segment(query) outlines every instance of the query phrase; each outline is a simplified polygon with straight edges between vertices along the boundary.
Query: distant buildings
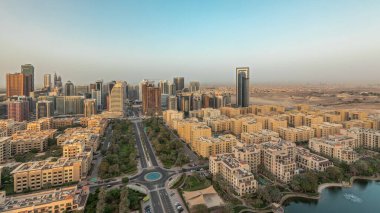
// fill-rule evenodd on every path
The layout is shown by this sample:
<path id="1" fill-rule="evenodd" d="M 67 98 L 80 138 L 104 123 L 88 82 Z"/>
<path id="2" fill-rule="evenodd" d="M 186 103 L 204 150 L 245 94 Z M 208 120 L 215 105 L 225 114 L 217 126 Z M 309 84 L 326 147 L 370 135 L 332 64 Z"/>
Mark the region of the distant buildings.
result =
<path id="1" fill-rule="evenodd" d="M 70 81 L 68 81 L 65 85 L 64 92 L 65 96 L 74 96 L 75 94 L 75 89 L 74 84 Z"/>
<path id="2" fill-rule="evenodd" d="M 191 92 L 196 92 L 200 90 L 200 82 L 196 81 L 190 81 L 189 86 L 190 93 Z"/>
<path id="3" fill-rule="evenodd" d="M 96 100 L 92 99 L 87 99 L 85 100 L 84 101 L 84 116 L 87 117 L 91 117 L 93 115 L 97 113 Z"/>
<path id="4" fill-rule="evenodd" d="M 250 91 L 249 84 L 249 75 L 250 75 L 249 71 L 249 67 L 240 67 L 236 68 L 236 103 L 238 107 L 248 107 L 249 105 Z"/>
<path id="5" fill-rule="evenodd" d="M 49 92 L 52 87 L 51 74 L 45 74 L 44 77 L 44 87 L 46 90 L 47 88 Z"/>
<path id="6" fill-rule="evenodd" d="M 35 90 L 34 79 L 34 69 L 33 65 L 29 64 L 26 64 L 21 66 L 21 73 L 25 75 L 30 75 L 31 77 L 31 91 L 34 91 Z"/>
<path id="7" fill-rule="evenodd" d="M 145 82 L 147 83 L 142 84 L 142 106 L 143 114 L 146 115 L 153 116 L 157 115 L 161 115 L 162 111 L 161 106 L 161 90 L 160 88 L 155 86 L 154 83 L 150 82 Z"/>
<path id="8" fill-rule="evenodd" d="M 57 96 L 56 99 L 56 111 L 58 115 L 77 114 L 83 114 L 84 106 L 84 98 L 81 96 Z"/>
<path id="9" fill-rule="evenodd" d="M 111 112 L 115 112 L 124 114 L 124 110 L 125 104 L 126 94 L 125 83 L 123 82 L 117 82 L 113 87 L 110 94 L 109 99 L 109 111 Z"/>
<path id="10" fill-rule="evenodd" d="M 28 74 L 18 73 L 11 74 L 10 73 L 6 74 L 6 81 L 7 89 L 6 87 L 7 97 L 18 96 L 29 96 L 30 91 L 33 91 L 32 86 L 32 75 Z"/>
<path id="11" fill-rule="evenodd" d="M 36 104 L 36 119 L 42 118 L 45 117 L 52 117 L 54 114 L 54 106 L 52 101 L 38 101 Z"/>
<path id="12" fill-rule="evenodd" d="M 174 77 L 173 80 L 174 85 L 175 83 L 176 91 L 182 91 L 185 87 L 184 77 Z"/>
<path id="13" fill-rule="evenodd" d="M 12 119 L 16 121 L 21 122 L 27 120 L 29 120 L 30 110 L 30 108 L 29 101 L 25 100 L 10 100 L 8 103 L 8 119 Z"/>

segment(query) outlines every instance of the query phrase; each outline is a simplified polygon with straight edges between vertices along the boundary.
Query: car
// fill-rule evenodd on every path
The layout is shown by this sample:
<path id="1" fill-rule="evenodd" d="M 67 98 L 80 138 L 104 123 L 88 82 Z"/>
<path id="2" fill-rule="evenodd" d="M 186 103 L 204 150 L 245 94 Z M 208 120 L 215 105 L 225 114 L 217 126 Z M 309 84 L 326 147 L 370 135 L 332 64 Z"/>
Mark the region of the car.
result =
<path id="1" fill-rule="evenodd" d="M 107 188 L 111 188 L 113 186 L 109 184 L 108 183 Z"/>
<path id="2" fill-rule="evenodd" d="M 151 207 L 149 206 L 151 205 L 148 205 L 143 209 L 148 210 L 149 208 L 149 211 Z"/>

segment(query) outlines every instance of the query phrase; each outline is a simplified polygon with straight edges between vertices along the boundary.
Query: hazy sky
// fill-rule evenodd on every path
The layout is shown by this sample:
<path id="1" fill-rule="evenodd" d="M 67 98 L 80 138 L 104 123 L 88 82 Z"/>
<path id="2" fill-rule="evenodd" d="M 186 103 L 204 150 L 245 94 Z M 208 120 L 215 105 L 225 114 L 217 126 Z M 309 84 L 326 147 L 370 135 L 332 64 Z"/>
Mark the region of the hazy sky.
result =
<path id="1" fill-rule="evenodd" d="M 20 64 L 31 63 L 36 67 L 36 82 L 41 83 L 43 74 L 56 72 L 62 75 L 63 81 L 72 80 L 75 84 L 92 82 L 97 79 L 137 82 L 144 78 L 155 79 L 170 79 L 174 76 L 185 76 L 187 82 L 191 79 L 206 82 L 234 83 L 234 67 L 239 66 L 250 66 L 252 82 L 380 82 L 380 0 L 260 0 L 217 0 L 213 1 L 197 0 L 150 0 L 119 1 L 69 0 L 40 0 L 0 0 L 0 87 L 4 86 L 6 72 L 19 72 Z"/>

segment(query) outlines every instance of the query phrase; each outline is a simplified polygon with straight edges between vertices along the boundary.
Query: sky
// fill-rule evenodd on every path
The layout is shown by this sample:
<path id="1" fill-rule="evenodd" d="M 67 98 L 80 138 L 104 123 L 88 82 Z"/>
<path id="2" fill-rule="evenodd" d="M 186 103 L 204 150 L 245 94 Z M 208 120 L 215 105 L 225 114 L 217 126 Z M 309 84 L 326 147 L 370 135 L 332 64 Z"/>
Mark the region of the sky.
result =
<path id="1" fill-rule="evenodd" d="M 0 0 L 0 88 L 5 86 L 5 73 L 20 72 L 20 65 L 29 63 L 35 66 L 36 84 L 42 83 L 43 75 L 47 73 L 56 73 L 62 76 L 63 81 L 71 80 L 75 84 L 89 83 L 98 79 L 108 80 L 124 80 L 131 83 L 136 83 L 143 79 L 171 79 L 175 76 L 184 76 L 186 81 L 197 80 L 201 82 L 235 84 L 235 66 L 250 66 L 252 83 L 380 83 L 380 1 L 376 0 L 243 0 L 138 0 L 127 1 L 69 0 Z"/>

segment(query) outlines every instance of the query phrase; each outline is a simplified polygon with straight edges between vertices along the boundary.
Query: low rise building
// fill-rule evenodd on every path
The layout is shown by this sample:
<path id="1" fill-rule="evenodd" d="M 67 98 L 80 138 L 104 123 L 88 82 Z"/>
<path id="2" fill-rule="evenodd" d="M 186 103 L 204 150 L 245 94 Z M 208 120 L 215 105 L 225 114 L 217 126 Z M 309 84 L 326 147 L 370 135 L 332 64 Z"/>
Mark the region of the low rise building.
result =
<path id="1" fill-rule="evenodd" d="M 300 147 L 296 147 L 296 157 L 295 162 L 296 160 L 297 167 L 306 170 L 310 170 L 322 172 L 326 170 L 328 168 L 333 166 L 332 162 L 326 158 L 312 153 L 307 149 Z"/>
<path id="2" fill-rule="evenodd" d="M 50 187 L 48 186 L 58 186 L 70 182 L 81 181 L 83 172 L 82 169 L 82 165 L 86 163 L 76 158 L 60 158 L 56 161 L 45 160 L 43 161 L 37 161 L 24 163 L 20 165 L 10 173 L 13 175 L 14 190 L 17 194 L 26 190 L 37 190 Z"/>
<path id="3" fill-rule="evenodd" d="M 288 128 L 284 128 L 282 127 L 278 129 L 279 131 L 279 136 L 283 139 L 287 141 L 294 142 L 299 142 L 308 141 L 309 139 L 314 137 L 314 131 L 311 127 L 305 126 L 301 126 L 294 128 L 290 127 Z"/>
<path id="4" fill-rule="evenodd" d="M 212 137 L 201 137 L 193 142 L 193 151 L 194 151 L 199 155 L 206 158 L 217 155 L 217 154 L 230 153 L 232 152 L 232 147 L 234 147 L 238 141 L 235 136 L 234 136 L 230 134 L 225 134 L 227 135 L 222 135 L 216 138 Z"/>
<path id="5" fill-rule="evenodd" d="M 37 193 L 18 195 L 9 196 L 5 196 L 4 191 L 0 192 L 0 196 L 3 197 L 2 202 L 0 204 L 0 212 L 7 213 L 13 213 L 18 212 L 22 213 L 37 212 L 53 212 L 60 213 L 78 211 L 83 211 L 85 207 L 88 196 L 90 192 L 88 187 L 77 188 L 77 186 L 72 186 L 70 187 L 66 187 L 42 191 Z"/>
<path id="6" fill-rule="evenodd" d="M 352 149 L 357 147 L 356 143 L 354 138 L 348 136 L 338 135 L 336 136 L 330 136 L 327 138 L 312 138 L 309 142 L 309 146 L 308 144 L 309 149 L 322 155 L 337 159 L 347 163 L 351 163 L 356 161 L 357 159 L 358 161 L 358 156 L 356 152 Z"/>
<path id="7" fill-rule="evenodd" d="M 270 141 L 275 139 L 279 139 L 279 134 L 276 132 L 269 130 L 265 130 L 265 129 L 258 132 L 251 133 L 245 132 L 241 133 L 240 137 L 242 142 L 246 144 L 259 144 L 261 143 Z"/>
<path id="8" fill-rule="evenodd" d="M 241 196 L 245 194 L 254 192 L 257 188 L 257 182 L 254 176 L 250 171 L 250 166 L 245 162 L 237 160 L 239 159 L 234 158 L 233 154 L 221 154 L 211 157 L 210 158 L 210 172 L 214 175 L 219 175 L 229 183 L 233 188 L 237 194 Z"/>
<path id="9" fill-rule="evenodd" d="M 331 135 L 335 135 L 340 133 L 340 130 L 344 127 L 340 124 L 325 122 L 323 123 L 319 124 L 314 124 L 310 127 L 312 127 L 314 131 L 314 136 L 318 138 L 327 137 Z"/>
<path id="10" fill-rule="evenodd" d="M 352 128 L 347 130 L 343 130 L 342 132 L 350 137 L 354 138 L 356 147 L 363 147 L 369 149 L 376 150 L 380 150 L 380 131 L 378 130 L 359 128 Z"/>

